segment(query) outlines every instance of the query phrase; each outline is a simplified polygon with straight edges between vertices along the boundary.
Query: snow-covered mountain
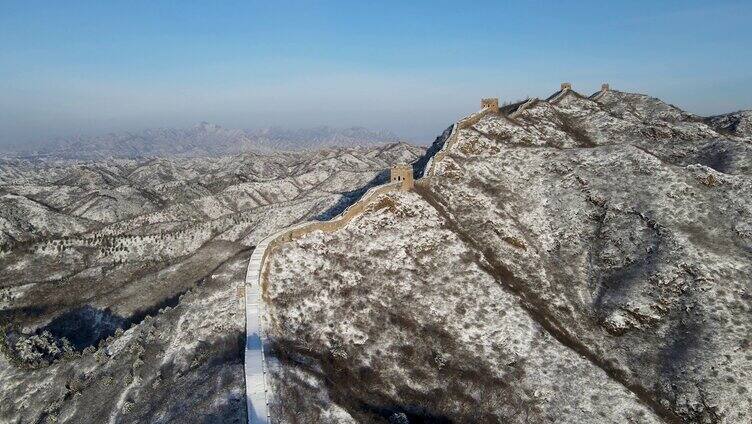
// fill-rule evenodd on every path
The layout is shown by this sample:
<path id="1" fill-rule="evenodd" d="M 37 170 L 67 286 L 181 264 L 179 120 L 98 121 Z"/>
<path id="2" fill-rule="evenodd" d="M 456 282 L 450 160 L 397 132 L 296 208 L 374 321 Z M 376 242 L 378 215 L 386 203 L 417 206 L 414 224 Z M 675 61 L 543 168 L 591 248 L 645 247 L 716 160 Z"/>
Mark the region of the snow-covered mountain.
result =
<path id="1" fill-rule="evenodd" d="M 190 157 L 232 155 L 253 151 L 296 150 L 336 147 L 374 146 L 398 142 L 400 138 L 386 131 L 373 131 L 360 127 L 344 128 L 320 127 L 292 130 L 280 128 L 271 128 L 255 130 L 227 129 L 215 124 L 203 122 L 188 129 L 149 129 L 139 132 L 124 132 L 95 136 L 79 136 L 67 138 L 60 138 L 32 147 L 25 146 L 12 149 L 6 153 L 17 156 L 30 157 L 50 157 L 68 159 L 134 158 L 145 157 Z"/>
<path id="2" fill-rule="evenodd" d="M 430 163 L 432 172 L 411 191 L 376 196 L 363 213 L 335 232 L 317 231 L 274 247 L 267 256 L 264 289 L 269 355 L 279 365 L 269 368 L 269 399 L 275 423 L 697 423 L 750 422 L 752 305 L 752 136 L 746 111 L 704 119 L 647 95 L 609 91 L 588 97 L 567 89 L 550 98 L 509 105 L 445 131 L 427 151 L 405 144 L 296 151 L 255 151 L 219 157 L 201 147 L 201 157 L 168 157 L 158 154 L 102 160 L 62 159 L 40 155 L 0 159 L 0 422 L 246 422 L 243 373 L 245 276 L 250 254 L 262 238 L 299 221 L 329 218 L 359 198 L 366 188 L 384 182 L 391 163 Z M 317 145 L 366 137 L 357 130 L 235 132 L 206 124 L 174 134 L 167 130 L 101 141 L 100 151 L 138 151 L 178 141 L 177 152 L 197 151 L 207 138 L 225 149 L 247 140 L 248 146 Z"/>
<path id="3" fill-rule="evenodd" d="M 374 199 L 363 214 L 332 233 L 314 232 L 277 247 L 267 259 L 266 300 L 272 349 L 282 365 L 272 372 L 272 412 L 279 422 L 346 422 L 649 423 L 752 422 L 752 338 L 752 133 L 740 123 L 727 132 L 727 120 L 744 119 L 739 113 L 708 121 L 647 95 L 610 91 L 589 97 L 568 90 L 551 97 L 552 101 L 533 101 L 512 116 L 506 109 L 478 117 L 447 143 L 448 131 L 429 151 L 444 150 L 433 161 L 433 173 L 410 192 L 388 193 Z"/>

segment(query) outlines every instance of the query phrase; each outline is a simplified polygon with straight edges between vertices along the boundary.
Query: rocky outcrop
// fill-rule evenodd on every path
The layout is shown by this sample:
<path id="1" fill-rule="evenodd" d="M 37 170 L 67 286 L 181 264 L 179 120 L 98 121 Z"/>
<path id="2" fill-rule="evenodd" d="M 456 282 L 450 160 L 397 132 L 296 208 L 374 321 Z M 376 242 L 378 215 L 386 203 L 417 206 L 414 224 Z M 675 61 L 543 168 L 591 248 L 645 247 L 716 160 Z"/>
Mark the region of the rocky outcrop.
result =
<path id="1" fill-rule="evenodd" d="M 706 118 L 706 122 L 717 131 L 722 134 L 752 139 L 752 110 L 747 110 L 714 116 Z"/>

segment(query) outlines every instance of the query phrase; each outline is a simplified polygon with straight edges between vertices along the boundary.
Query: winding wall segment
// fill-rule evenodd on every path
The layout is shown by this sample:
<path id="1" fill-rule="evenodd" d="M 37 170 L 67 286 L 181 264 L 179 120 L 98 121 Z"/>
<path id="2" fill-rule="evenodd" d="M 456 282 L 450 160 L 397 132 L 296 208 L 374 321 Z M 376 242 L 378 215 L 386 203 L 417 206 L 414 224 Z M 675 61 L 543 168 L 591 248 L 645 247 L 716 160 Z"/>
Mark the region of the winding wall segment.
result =
<path id="1" fill-rule="evenodd" d="M 601 98 L 609 91 L 610 91 L 607 84 L 604 84 L 604 85 L 601 90 L 588 97 L 592 100 L 597 102 Z"/>
<path id="2" fill-rule="evenodd" d="M 562 100 L 565 96 L 571 92 L 572 92 L 571 88 L 564 88 L 547 99 L 547 102 L 552 104 L 556 104 Z"/>
<path id="3" fill-rule="evenodd" d="M 365 210 L 366 206 L 377 196 L 386 192 L 399 190 L 402 184 L 398 181 L 369 189 L 362 198 L 347 208 L 337 217 L 328 221 L 303 223 L 284 229 L 265 238 L 256 247 L 249 261 L 245 284 L 246 340 L 244 369 L 246 386 L 246 401 L 248 424 L 267 424 L 272 422 L 269 406 L 269 394 L 268 371 L 274 360 L 266 355 L 265 347 L 269 345 L 264 328 L 265 305 L 263 299 L 263 278 L 266 259 L 271 251 L 279 244 L 291 241 L 314 231 L 332 232 L 340 229 Z M 424 175 L 429 177 L 435 174 L 435 163 L 443 159 L 448 149 L 457 141 L 459 130 L 472 126 L 488 113 L 498 113 L 498 108 L 485 108 L 453 124 L 450 134 L 442 147 L 426 164 Z"/>
<path id="4" fill-rule="evenodd" d="M 436 163 L 444 159 L 448 150 L 457 142 L 460 130 L 470 127 L 475 124 L 486 115 L 492 113 L 498 113 L 498 108 L 485 108 L 455 123 L 452 128 L 451 133 L 444 143 L 441 149 L 431 158 L 426 166 L 426 170 L 423 174 L 427 177 L 431 177 L 435 175 L 435 167 Z"/>
<path id="5" fill-rule="evenodd" d="M 531 107 L 540 100 L 536 97 L 529 99 L 517 108 L 511 113 L 508 116 L 513 119 L 517 117 L 523 113 L 521 112 L 523 112 Z"/>
<path id="6" fill-rule="evenodd" d="M 265 307 L 263 299 L 263 276 L 266 259 L 271 251 L 280 244 L 291 241 L 315 231 L 331 232 L 340 229 L 363 212 L 368 204 L 380 194 L 399 190 L 402 184 L 398 182 L 370 188 L 363 197 L 343 211 L 339 216 L 328 221 L 316 222 L 304 222 L 282 230 L 263 239 L 256 247 L 250 258 L 245 281 L 246 342 L 244 367 L 246 390 L 246 401 L 248 424 L 267 424 L 273 422 L 269 406 L 269 395 L 268 370 L 275 365 L 274 358 L 266 356 L 266 349 L 269 343 L 264 327 Z"/>
<path id="7" fill-rule="evenodd" d="M 246 336 L 245 361 L 244 365 L 248 419 L 248 424 L 266 424 L 272 422 L 269 406 L 269 387 L 267 374 L 270 364 L 274 366 L 274 359 L 266 356 L 265 347 L 269 344 L 264 328 L 265 305 L 263 299 L 264 286 L 262 281 L 266 260 L 270 252 L 279 244 L 291 241 L 315 231 L 333 232 L 343 227 L 354 218 L 362 213 L 370 202 L 379 195 L 387 192 L 400 190 L 401 182 L 394 182 L 369 189 L 363 197 L 343 211 L 339 216 L 328 221 L 302 223 L 282 230 L 262 240 L 256 247 L 249 261 L 245 284 Z M 499 107 L 485 107 L 479 111 L 455 123 L 439 151 L 428 160 L 423 174 L 425 179 L 436 175 L 436 164 L 445 158 L 447 152 L 458 140 L 460 130 L 469 128 L 489 113 L 500 113 Z M 541 100 L 532 97 L 507 116 L 514 118 Z M 550 97 L 547 101 L 555 104 L 571 90 L 571 86 L 565 87 Z M 426 182 L 420 180 L 415 183 L 421 186 Z"/>

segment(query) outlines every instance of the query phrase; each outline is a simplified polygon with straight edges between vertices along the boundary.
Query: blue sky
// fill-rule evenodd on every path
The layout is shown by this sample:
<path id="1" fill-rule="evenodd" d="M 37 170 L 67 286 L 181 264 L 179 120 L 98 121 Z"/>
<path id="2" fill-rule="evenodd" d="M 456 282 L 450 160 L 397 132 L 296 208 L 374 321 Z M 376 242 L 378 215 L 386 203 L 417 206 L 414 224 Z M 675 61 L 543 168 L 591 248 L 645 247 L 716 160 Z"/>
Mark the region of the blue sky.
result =
<path id="1" fill-rule="evenodd" d="M 561 81 L 571 81 L 576 89 L 589 94 L 606 81 L 615 89 L 649 93 L 700 115 L 752 108 L 752 1 L 577 1 L 515 1 L 511 2 L 403 1 L 260 2 L 252 1 L 0 1 L 0 144 L 45 140 L 51 137 L 159 127 L 186 127 L 205 120 L 232 128 L 334 126 L 360 126 L 390 130 L 413 141 L 428 142 L 457 118 L 477 109 L 479 97 L 498 96 L 502 101 L 551 94 Z"/>

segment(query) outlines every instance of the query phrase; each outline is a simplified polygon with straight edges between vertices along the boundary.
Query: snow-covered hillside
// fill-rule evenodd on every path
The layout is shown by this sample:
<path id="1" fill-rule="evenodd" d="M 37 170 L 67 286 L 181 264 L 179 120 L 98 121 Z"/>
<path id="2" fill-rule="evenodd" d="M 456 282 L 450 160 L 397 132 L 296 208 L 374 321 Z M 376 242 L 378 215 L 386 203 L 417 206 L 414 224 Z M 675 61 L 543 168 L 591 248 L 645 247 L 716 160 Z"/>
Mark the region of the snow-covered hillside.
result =
<path id="1" fill-rule="evenodd" d="M 315 233 L 297 242 L 282 246 L 271 261 L 267 295 L 272 327 L 269 334 L 289 364 L 273 375 L 272 391 L 278 394 L 272 415 L 281 422 L 326 422 L 336 416 L 336 422 L 377 422 L 405 415 L 411 422 L 598 422 L 660 422 L 631 392 L 608 378 L 605 372 L 558 342 L 537 323 L 518 302 L 517 298 L 498 284 L 479 251 L 465 243 L 451 227 L 451 223 L 417 193 L 398 193 L 381 196 L 362 216 L 334 234 Z M 305 358 L 312 358 L 322 370 L 306 366 Z"/>
<path id="2" fill-rule="evenodd" d="M 0 162 L 0 342 L 0 422 L 241 422 L 245 421 L 242 350 L 244 344 L 243 285 L 248 260 L 256 243 L 270 233 L 302 220 L 323 219 L 339 212 L 372 185 L 383 182 L 390 164 L 416 160 L 424 150 L 400 143 L 375 148 L 357 148 L 196 158 L 167 158 L 76 161 L 11 159 Z"/>

